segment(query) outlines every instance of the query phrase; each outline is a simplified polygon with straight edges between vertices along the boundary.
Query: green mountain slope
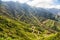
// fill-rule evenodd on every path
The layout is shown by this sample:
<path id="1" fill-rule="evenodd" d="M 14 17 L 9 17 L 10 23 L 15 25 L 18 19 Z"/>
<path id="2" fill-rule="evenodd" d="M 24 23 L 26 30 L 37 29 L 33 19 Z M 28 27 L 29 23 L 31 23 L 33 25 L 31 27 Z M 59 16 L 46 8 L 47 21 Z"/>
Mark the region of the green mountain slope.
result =
<path id="1" fill-rule="evenodd" d="M 53 40 L 54 39 L 54 40 L 57 40 L 58 39 L 59 40 L 60 37 L 60 34 L 58 33 L 58 31 L 55 34 L 54 33 L 50 33 L 50 31 L 49 30 L 45 30 L 46 29 L 41 26 L 41 27 L 38 27 L 38 26 L 33 26 L 37 28 L 34 29 L 34 32 L 33 32 L 32 26 L 30 24 L 26 24 L 26 23 L 20 21 L 19 22 L 15 20 L 11 19 L 5 16 L 0 16 L 0 38 L 1 40 L 5 40 L 6 39 L 6 40 L 14 40 L 15 39 L 15 40 L 39 40 L 40 39 L 40 40 L 50 40 L 50 39 Z M 47 25 L 48 21 L 46 22 Z M 38 32 L 40 32 L 39 34 Z M 56 36 L 56 39 L 55 39 Z M 47 39 L 46 38 L 47 37 Z M 50 25 L 50 24 L 49 24 Z M 51 25 L 52 25 L 52 24 Z M 54 25 L 53 25 L 54 26 Z M 55 30 L 55 29 L 54 29 Z M 48 35 L 49 35 L 49 36 Z M 50 36 L 51 35 L 51 36 Z M 47 36 L 48 36 L 48 37 Z"/>
<path id="2" fill-rule="evenodd" d="M 7 40 L 9 38 L 13 39 L 17 40 L 15 39 L 24 40 L 30 40 L 30 38 L 32 39 L 37 37 L 34 37 L 34 34 L 30 33 L 32 32 L 28 32 L 33 30 L 28 29 L 30 28 L 30 25 L 28 24 L 26 24 L 22 22 L 18 22 L 14 20 L 8 18 L 4 16 L 0 16 L 0 39 L 2 37 L 6 39 Z M 29 33 L 29 34 L 28 35 L 28 33 Z M 31 36 L 32 37 L 30 37 L 30 36 Z M 32 36 L 32 35 L 33 35 L 33 36 Z"/>
<path id="3" fill-rule="evenodd" d="M 6 40 L 4 39 L 9 40 L 15 40 L 13 39 L 18 40 L 37 40 L 42 39 L 40 40 L 46 40 L 45 35 L 46 36 L 47 35 L 52 35 L 47 37 L 49 38 L 47 40 L 51 40 L 49 39 L 54 40 L 52 39 L 57 40 L 58 39 L 59 40 L 59 39 L 60 37 L 59 37 L 60 34 L 58 32 L 57 34 L 58 30 L 55 34 L 53 33 L 51 33 L 47 30 L 43 30 L 46 28 L 39 29 L 42 27 L 39 28 L 37 25 L 36 28 L 33 30 L 36 32 L 33 32 L 32 26 L 23 22 L 20 22 L 19 20 L 19 22 L 15 20 L 9 18 L 5 16 L 0 16 L 0 39 L 2 40 Z M 56 37 L 58 36 L 59 38 L 56 39 L 54 38 Z M 40 33 L 38 35 L 38 30 Z M 47 23 L 47 22 L 46 21 L 46 23 Z M 52 24 L 51 23 L 51 25 L 52 25 Z M 43 33 L 43 31 L 44 31 L 44 32 Z M 50 33 L 51 34 L 49 34 L 49 33 Z M 43 37 L 43 35 L 44 35 L 44 36 Z M 52 38 L 51 39 L 51 37 L 52 37 Z M 43 39 L 43 38 L 44 38 L 45 39 Z"/>
<path id="4" fill-rule="evenodd" d="M 56 21 L 57 19 L 55 18 L 55 15 L 52 14 L 44 9 L 40 9 L 39 11 L 37 8 L 33 8 L 25 4 L 15 3 L 15 2 L 2 2 L 2 4 L 0 4 L 0 38 L 1 40 L 60 40 L 60 22 L 59 21 Z M 52 19 L 54 19 L 52 20 Z M 59 17 L 59 16 L 58 17 Z M 58 20 L 59 20 L 59 19 Z"/>

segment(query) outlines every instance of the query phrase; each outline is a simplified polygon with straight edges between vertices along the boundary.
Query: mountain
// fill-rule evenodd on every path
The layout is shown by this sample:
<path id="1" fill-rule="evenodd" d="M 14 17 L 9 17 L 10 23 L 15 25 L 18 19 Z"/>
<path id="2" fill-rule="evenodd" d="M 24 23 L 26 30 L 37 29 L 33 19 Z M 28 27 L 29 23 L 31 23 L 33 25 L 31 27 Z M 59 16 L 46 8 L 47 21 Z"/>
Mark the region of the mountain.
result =
<path id="1" fill-rule="evenodd" d="M 48 8 L 50 9 L 45 9 L 47 10 L 51 12 L 51 13 L 55 15 L 55 16 L 56 21 L 59 21 L 60 19 L 60 9 L 52 8 Z"/>
<path id="2" fill-rule="evenodd" d="M 60 15 L 60 9 L 52 8 L 48 9 L 46 10 L 48 10 L 54 14 Z"/>
<path id="3" fill-rule="evenodd" d="M 59 17 L 58 14 L 56 18 L 56 15 L 55 15 L 51 12 L 45 9 L 41 8 L 32 7 L 26 4 L 22 4 L 17 2 L 8 1 L 10 2 L 2 2 L 0 5 L 0 39 L 3 40 L 59 40 L 60 38 L 60 20 L 59 22 L 60 18 L 59 20 L 60 15 Z"/>

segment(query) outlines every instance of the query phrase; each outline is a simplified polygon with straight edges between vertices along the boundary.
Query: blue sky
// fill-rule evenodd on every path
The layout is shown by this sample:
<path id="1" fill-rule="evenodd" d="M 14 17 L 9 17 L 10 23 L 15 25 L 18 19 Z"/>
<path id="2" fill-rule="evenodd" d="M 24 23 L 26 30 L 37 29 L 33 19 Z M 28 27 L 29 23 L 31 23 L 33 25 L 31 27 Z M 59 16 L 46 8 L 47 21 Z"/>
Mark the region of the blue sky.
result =
<path id="1" fill-rule="evenodd" d="M 57 5 L 60 5 L 60 0 L 55 0 L 55 2 L 53 2 Z"/>
<path id="2" fill-rule="evenodd" d="M 21 3 L 26 3 L 31 6 L 39 7 L 46 8 L 56 8 L 60 9 L 60 0 L 2 0 L 5 1 L 17 1 Z"/>

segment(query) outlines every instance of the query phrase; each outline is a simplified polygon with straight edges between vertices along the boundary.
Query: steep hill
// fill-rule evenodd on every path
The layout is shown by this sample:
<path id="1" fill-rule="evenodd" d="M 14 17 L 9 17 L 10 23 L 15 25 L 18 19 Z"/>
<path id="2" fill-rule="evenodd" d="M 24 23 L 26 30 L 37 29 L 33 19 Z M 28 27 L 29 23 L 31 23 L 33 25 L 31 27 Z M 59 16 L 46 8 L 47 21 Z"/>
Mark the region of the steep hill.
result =
<path id="1" fill-rule="evenodd" d="M 26 4 L 23 4 L 16 2 L 17 3 L 13 2 L 3 2 L 1 6 L 1 10 L 3 13 L 15 18 L 20 19 L 18 20 L 24 19 L 28 19 L 23 17 L 27 16 L 28 18 L 29 19 L 32 15 L 38 18 L 39 20 L 39 17 L 42 17 L 51 19 L 55 19 L 55 15 L 54 15 L 50 12 L 49 11 L 42 8 L 38 8 L 32 7 Z"/>
<path id="2" fill-rule="evenodd" d="M 47 21 L 45 21 L 43 23 L 46 23 L 44 25 L 47 25 L 44 27 L 43 26 L 40 27 L 40 26 L 34 26 L 34 25 L 26 24 L 27 23 L 21 22 L 21 21 L 16 21 L 17 20 L 12 19 L 5 16 L 2 16 L 0 15 L 0 40 L 50 40 L 50 39 L 53 40 L 54 39 L 54 40 L 59 40 L 60 37 L 60 33 L 59 32 L 60 32 L 60 23 L 58 23 L 56 22 L 56 23 L 53 20 L 47 20 Z M 48 28 L 50 24 L 50 28 L 49 29 L 51 28 L 51 30 L 49 30 L 45 28 Z M 55 30 L 56 32 L 53 31 L 52 33 L 51 30 Z M 54 25 L 54 23 L 57 25 Z M 32 28 L 32 27 L 35 27 L 35 28 Z M 48 38 L 46 39 L 46 37 Z M 52 22 L 53 22 L 53 23 Z M 52 23 L 52 24 L 51 24 Z M 48 37 L 47 36 L 48 36 Z M 55 39 L 56 38 L 56 39 Z"/>
<path id="3" fill-rule="evenodd" d="M 26 4 L 22 4 L 17 2 L 13 2 L 12 1 L 8 2 L 1 2 L 0 7 L 0 39 L 3 40 L 59 40 L 60 36 L 60 25 L 59 18 L 60 16 L 57 15 L 57 18 L 56 15 L 53 14 L 47 10 L 46 10 L 42 8 L 38 8 L 32 7 Z M 58 20 L 57 21 L 57 19 L 58 19 Z"/>

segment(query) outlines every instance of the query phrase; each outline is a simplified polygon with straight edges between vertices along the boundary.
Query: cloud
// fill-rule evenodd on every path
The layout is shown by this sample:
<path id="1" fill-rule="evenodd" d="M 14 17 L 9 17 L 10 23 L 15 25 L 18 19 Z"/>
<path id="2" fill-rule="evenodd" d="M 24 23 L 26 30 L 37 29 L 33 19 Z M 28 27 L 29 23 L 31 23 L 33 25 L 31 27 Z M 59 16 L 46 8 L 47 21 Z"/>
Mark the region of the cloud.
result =
<path id="1" fill-rule="evenodd" d="M 54 1 L 52 0 L 33 0 L 32 2 L 28 2 L 29 5 L 35 6 L 37 3 L 37 5 L 40 4 L 44 4 L 42 5 L 46 4 L 50 4 Z"/>
<path id="2" fill-rule="evenodd" d="M 21 3 L 26 3 L 31 6 L 39 7 L 46 8 L 56 8 L 60 9 L 60 0 L 11 0 L 13 1 L 17 1 Z M 5 1 L 12 1 L 10 0 L 2 0 Z"/>
<path id="3" fill-rule="evenodd" d="M 15 1 L 16 2 L 18 0 L 1 0 L 4 1 Z"/>
<path id="4" fill-rule="evenodd" d="M 32 6 L 45 8 L 56 8 L 60 9 L 60 5 L 55 5 L 56 3 L 55 4 L 56 0 L 33 0 L 32 2 L 28 2 L 26 3 Z"/>
<path id="5" fill-rule="evenodd" d="M 30 0 L 17 0 L 21 3 L 24 3 Z"/>
<path id="6" fill-rule="evenodd" d="M 51 6 L 54 8 L 60 9 L 60 5 L 53 5 L 55 6 Z"/>

